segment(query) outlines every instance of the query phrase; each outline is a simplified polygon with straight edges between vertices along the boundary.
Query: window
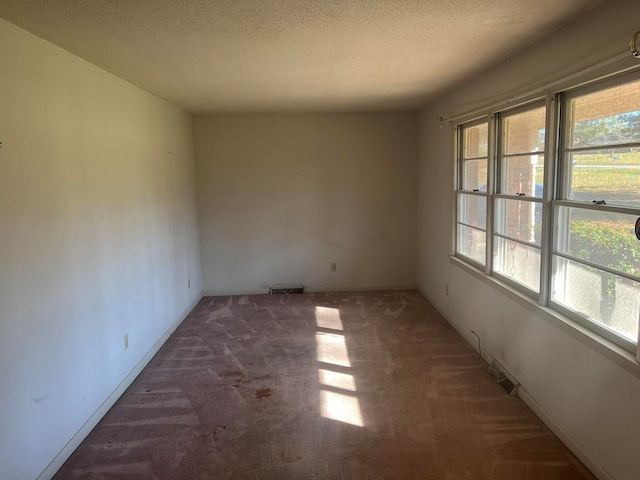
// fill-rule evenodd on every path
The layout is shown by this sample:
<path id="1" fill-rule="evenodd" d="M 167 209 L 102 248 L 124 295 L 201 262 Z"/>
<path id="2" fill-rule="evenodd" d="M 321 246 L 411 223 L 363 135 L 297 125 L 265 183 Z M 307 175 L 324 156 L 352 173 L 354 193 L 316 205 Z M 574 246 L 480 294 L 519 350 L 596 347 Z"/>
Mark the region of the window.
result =
<path id="1" fill-rule="evenodd" d="M 498 177 L 499 193 L 495 196 L 494 259 L 493 268 L 494 272 L 534 292 L 539 292 L 540 282 L 542 210 L 542 200 L 544 184 L 544 160 L 546 107 L 544 105 L 498 116 Z"/>
<path id="2" fill-rule="evenodd" d="M 551 299 L 554 304 L 578 313 L 595 324 L 597 328 L 637 343 L 640 306 L 640 242 L 635 238 L 634 227 L 636 219 L 640 214 L 640 80 L 603 89 L 585 88 L 566 94 L 563 103 L 565 118 L 563 125 L 564 140 L 560 150 L 565 180 L 560 186 L 560 200 L 554 205 L 557 233 L 553 250 L 553 275 Z"/>
<path id="3" fill-rule="evenodd" d="M 460 161 L 459 185 L 457 195 L 457 253 L 481 265 L 486 263 L 486 229 L 488 162 L 488 122 L 476 124 L 462 127 L 459 143 Z"/>
<path id="4" fill-rule="evenodd" d="M 640 214 L 640 82 L 638 73 L 560 93 L 549 92 L 547 99 L 513 109 L 494 113 L 491 117 L 458 126 L 458 163 L 456 256 L 483 269 L 486 273 L 515 288 L 632 352 L 637 351 L 640 310 L 640 241 L 635 237 L 634 226 Z M 550 129 L 549 120 L 558 125 Z"/>

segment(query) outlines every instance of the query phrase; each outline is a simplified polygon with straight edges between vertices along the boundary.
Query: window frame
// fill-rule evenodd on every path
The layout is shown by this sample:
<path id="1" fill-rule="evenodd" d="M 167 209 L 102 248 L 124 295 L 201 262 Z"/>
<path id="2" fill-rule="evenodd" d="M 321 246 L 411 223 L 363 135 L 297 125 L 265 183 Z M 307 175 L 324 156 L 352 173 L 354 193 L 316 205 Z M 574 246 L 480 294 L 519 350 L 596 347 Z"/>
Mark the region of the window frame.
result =
<path id="1" fill-rule="evenodd" d="M 616 214 L 620 213 L 640 217 L 640 206 L 635 207 L 625 205 L 609 204 L 603 205 L 570 199 L 571 189 L 570 183 L 571 173 L 571 165 L 568 159 L 568 152 L 581 151 L 594 151 L 611 148 L 615 146 L 640 146 L 640 142 L 635 142 L 596 146 L 574 149 L 567 147 L 566 140 L 569 130 L 569 104 L 572 99 L 585 96 L 634 82 L 640 82 L 640 75 L 636 72 L 618 74 L 606 79 L 592 82 L 585 86 L 580 86 L 566 90 L 562 93 L 557 95 L 561 116 L 560 133 L 556 150 L 560 167 L 557 185 L 557 193 L 550 203 L 555 218 L 560 216 L 558 212 L 562 207 Z M 640 356 L 640 342 L 635 343 L 622 336 L 602 322 L 592 318 L 585 314 L 574 310 L 554 300 L 549 290 L 548 303 L 549 307 L 601 336 L 611 342 L 630 352 Z M 549 260 L 549 268 L 552 269 L 553 256 L 556 256 L 588 266 L 604 272 L 612 274 L 624 279 L 640 282 L 640 278 L 623 272 L 619 272 L 604 265 L 599 265 L 560 251 L 558 245 L 560 241 L 560 222 L 554 221 L 553 226 L 554 236 L 550 246 L 552 250 Z M 640 311 L 637 325 L 640 331 Z"/>
<path id="2" fill-rule="evenodd" d="M 493 268 L 497 254 L 496 249 L 497 237 L 516 242 L 534 248 L 539 248 L 528 242 L 520 241 L 496 232 L 496 216 L 497 204 L 500 200 L 511 201 L 521 201 L 535 203 L 539 203 L 541 207 L 541 222 L 544 222 L 545 212 L 544 206 L 545 192 L 547 182 L 546 176 L 549 136 L 546 130 L 549 107 L 547 97 L 542 97 L 510 109 L 505 109 L 494 113 L 491 120 L 494 125 L 495 132 L 493 143 L 495 172 L 494 177 L 495 187 L 491 203 L 493 207 L 491 249 L 491 274 L 505 283 L 538 301 L 540 300 L 542 272 L 542 266 L 545 261 L 542 248 L 543 240 L 545 234 L 544 223 L 541 224 L 540 253 L 540 267 L 539 271 L 540 279 L 537 292 L 526 285 L 505 274 L 497 271 Z M 543 192 L 541 197 L 518 196 L 518 192 L 512 193 L 503 192 L 503 159 L 514 156 L 514 154 L 504 154 L 504 120 L 508 118 L 539 108 L 545 108 L 545 140 L 543 148 L 540 152 L 545 159 L 544 167 L 545 175 L 543 183 Z M 523 155 L 523 153 L 515 154 L 516 155 Z"/>
<path id="3" fill-rule="evenodd" d="M 490 188 L 493 188 L 491 184 L 491 153 L 490 149 L 491 123 L 484 117 L 480 117 L 465 123 L 462 127 L 456 130 L 455 148 L 456 160 L 455 177 L 454 240 L 454 254 L 465 261 L 482 270 L 486 270 L 488 264 L 489 252 L 489 234 L 488 230 L 490 223 L 490 218 L 487 212 L 485 218 L 485 230 L 460 221 L 460 208 L 461 204 L 460 200 L 462 195 L 478 196 L 485 199 L 485 204 L 488 205 Z M 487 125 L 487 176 L 486 183 L 487 187 L 484 192 L 479 190 L 470 190 L 463 188 L 464 178 L 464 162 L 484 158 L 484 156 L 465 158 L 465 148 L 464 135 L 465 129 L 473 128 L 485 124 Z M 485 255 L 484 264 L 458 250 L 459 241 L 458 234 L 458 226 L 460 225 L 485 232 Z"/>
<path id="4" fill-rule="evenodd" d="M 602 322 L 552 300 L 553 268 L 554 255 L 558 254 L 557 241 L 561 218 L 558 212 L 561 207 L 585 208 L 610 213 L 624 213 L 640 217 L 640 207 L 616 205 L 598 205 L 568 199 L 570 169 L 565 142 L 565 137 L 568 133 L 566 116 L 570 99 L 640 80 L 640 69 L 619 72 L 571 86 L 562 85 L 556 89 L 546 89 L 543 96 L 539 94 L 526 98 L 519 104 L 514 106 L 503 104 L 503 108 L 489 109 L 486 114 L 455 123 L 454 157 L 455 161 L 455 212 L 453 236 L 453 256 L 461 262 L 483 272 L 483 277 L 511 289 L 546 310 L 572 321 L 616 346 L 632 354 L 640 361 L 640 341 L 630 341 Z M 540 242 L 540 279 L 539 292 L 535 292 L 519 282 L 494 270 L 495 232 L 495 218 L 496 202 L 503 198 L 509 200 L 525 200 L 541 204 L 542 218 Z M 544 179 L 542 197 L 518 197 L 502 192 L 501 166 L 503 142 L 502 119 L 545 105 L 545 137 L 544 148 L 541 153 L 544 157 Z M 481 265 L 458 251 L 458 213 L 460 193 L 470 193 L 462 189 L 463 132 L 465 128 L 488 122 L 487 172 L 486 207 L 486 250 L 485 265 Z M 617 272 L 611 272 L 623 278 L 630 278 Z M 640 311 L 637 322 L 640 336 Z M 630 280 L 639 281 L 632 274 Z M 607 268 L 595 267 L 606 272 Z"/>

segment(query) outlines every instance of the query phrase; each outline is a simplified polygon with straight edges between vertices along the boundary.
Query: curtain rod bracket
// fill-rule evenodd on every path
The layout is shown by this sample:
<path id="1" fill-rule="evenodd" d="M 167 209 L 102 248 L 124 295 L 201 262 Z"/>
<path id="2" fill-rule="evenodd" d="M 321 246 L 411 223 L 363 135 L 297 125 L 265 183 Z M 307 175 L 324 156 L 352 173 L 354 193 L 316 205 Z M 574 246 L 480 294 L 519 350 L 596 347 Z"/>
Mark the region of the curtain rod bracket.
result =
<path id="1" fill-rule="evenodd" d="M 636 47 L 636 43 L 638 38 L 640 35 L 640 30 L 633 35 L 633 36 L 630 41 L 630 44 L 629 44 L 631 52 L 633 56 L 640 59 L 640 53 Z"/>
<path id="2" fill-rule="evenodd" d="M 441 116 L 438 116 L 436 119 L 436 123 L 439 128 L 443 128 L 444 126 L 444 122 L 451 121 L 448 119 L 446 119 Z"/>

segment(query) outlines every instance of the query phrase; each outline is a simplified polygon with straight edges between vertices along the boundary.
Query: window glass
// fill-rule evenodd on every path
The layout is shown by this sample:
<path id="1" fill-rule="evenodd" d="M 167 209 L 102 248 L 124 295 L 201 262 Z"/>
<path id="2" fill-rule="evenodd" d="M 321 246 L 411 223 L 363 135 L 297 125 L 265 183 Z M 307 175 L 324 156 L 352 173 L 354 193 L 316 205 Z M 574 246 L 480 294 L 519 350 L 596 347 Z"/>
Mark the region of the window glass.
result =
<path id="1" fill-rule="evenodd" d="M 554 254 L 553 269 L 554 273 L 551 296 L 552 300 L 576 312 L 593 322 L 598 324 L 636 344 L 638 336 L 638 318 L 640 310 L 640 283 L 599 269 L 558 256 Z"/>
<path id="2" fill-rule="evenodd" d="M 478 193 L 472 194 L 459 192 L 457 196 L 457 221 L 456 252 L 472 259 L 483 265 L 486 264 L 486 233 L 488 166 L 487 154 L 488 150 L 488 122 L 459 128 L 461 145 L 459 161 L 460 189 L 467 192 L 474 191 Z"/>
<path id="3" fill-rule="evenodd" d="M 570 182 L 568 199 L 578 201 L 588 202 L 604 200 L 609 204 L 640 207 L 640 148 L 632 147 L 622 148 L 601 149 L 576 152 L 567 152 L 566 157 L 570 172 Z"/>
<path id="4" fill-rule="evenodd" d="M 640 142 L 640 80 L 570 99 L 568 105 L 569 115 L 566 148 L 579 148 Z"/>
<path id="5" fill-rule="evenodd" d="M 570 98 L 567 103 L 568 112 L 566 125 L 565 160 L 569 174 L 568 188 L 563 197 L 572 200 L 589 202 L 604 200 L 608 204 L 640 206 L 640 147 L 635 144 L 640 143 L 640 81 L 635 81 L 591 93 Z"/>
<path id="6" fill-rule="evenodd" d="M 640 242 L 636 237 L 634 229 L 637 216 L 624 214 L 567 207 L 558 207 L 558 214 L 559 221 L 556 251 L 569 255 L 596 265 L 603 266 L 625 274 L 640 277 Z"/>
<path id="7" fill-rule="evenodd" d="M 486 228 L 486 197 L 484 196 L 464 194 L 460 194 L 458 204 L 458 220 L 459 222 L 485 230 Z"/>
<path id="8" fill-rule="evenodd" d="M 536 292 L 539 292 L 540 276 L 540 249 L 497 236 L 495 244 L 495 254 L 494 270 L 497 272 L 509 277 L 519 283 Z"/>
<path id="9" fill-rule="evenodd" d="M 471 158 L 486 157 L 488 153 L 488 123 L 484 123 L 477 125 L 463 128 L 463 158 L 467 159 Z"/>
<path id="10" fill-rule="evenodd" d="M 462 166 L 462 189 L 471 191 L 475 190 L 482 191 L 486 191 L 487 183 L 487 159 L 464 160 Z"/>
<path id="11" fill-rule="evenodd" d="M 485 265 L 486 249 L 486 233 L 480 230 L 462 225 L 459 224 L 457 230 L 457 252 L 473 259 L 481 264 Z"/>
<path id="12" fill-rule="evenodd" d="M 501 193 L 515 195 L 522 194 L 539 198 L 543 197 L 544 169 L 544 155 L 533 154 L 531 155 L 506 157 L 502 159 L 502 180 Z"/>
<path id="13" fill-rule="evenodd" d="M 495 233 L 503 235 L 515 239 L 540 245 L 541 236 L 542 204 L 539 202 L 515 200 L 501 198 L 496 199 L 495 219 Z"/>
<path id="14" fill-rule="evenodd" d="M 504 117 L 503 122 L 503 148 L 504 154 L 508 155 L 522 153 L 543 152 L 545 144 L 545 121 L 546 111 L 545 107 L 540 107 L 520 113 Z"/>
<path id="15" fill-rule="evenodd" d="M 543 194 L 544 172 L 544 158 L 543 154 L 545 143 L 545 127 L 546 107 L 539 107 L 503 117 L 501 123 L 502 137 L 501 153 L 501 193 L 514 195 L 519 194 L 541 198 Z"/>

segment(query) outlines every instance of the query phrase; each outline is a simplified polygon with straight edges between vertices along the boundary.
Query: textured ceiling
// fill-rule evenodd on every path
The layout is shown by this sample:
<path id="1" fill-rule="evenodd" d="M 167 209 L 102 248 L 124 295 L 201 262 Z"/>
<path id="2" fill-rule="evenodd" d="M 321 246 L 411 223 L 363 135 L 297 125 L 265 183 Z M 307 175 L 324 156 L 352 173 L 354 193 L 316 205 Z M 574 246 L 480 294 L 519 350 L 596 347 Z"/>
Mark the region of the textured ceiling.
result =
<path id="1" fill-rule="evenodd" d="M 23 28 L 156 95 L 193 112 L 237 112 L 383 110 L 412 109 L 420 107 L 441 90 L 558 29 L 585 12 L 603 4 L 604 0 L 411 0 L 27 0 L 0 0 L 0 17 Z"/>

